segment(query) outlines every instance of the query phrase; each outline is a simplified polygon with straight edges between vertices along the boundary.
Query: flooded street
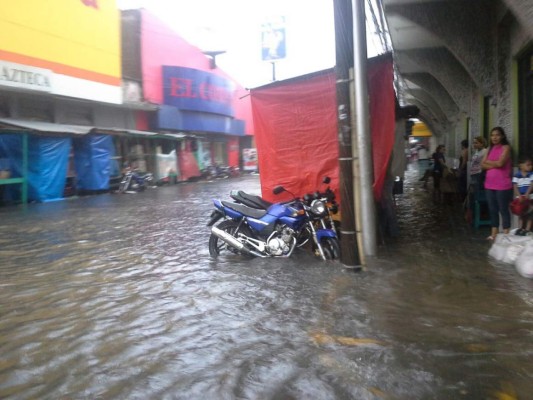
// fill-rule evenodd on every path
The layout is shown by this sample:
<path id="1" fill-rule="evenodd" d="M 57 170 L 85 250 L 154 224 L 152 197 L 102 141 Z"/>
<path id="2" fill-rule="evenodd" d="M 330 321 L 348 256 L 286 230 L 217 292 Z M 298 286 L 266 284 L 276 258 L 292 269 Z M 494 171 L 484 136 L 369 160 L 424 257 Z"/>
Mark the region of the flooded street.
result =
<path id="1" fill-rule="evenodd" d="M 533 391 L 533 282 L 519 276 L 512 266 L 488 261 L 487 227 L 476 232 L 463 221 L 460 205 L 433 205 L 430 193 L 421 188 L 414 171 L 408 171 L 405 194 L 397 197 L 401 237 L 380 245 L 378 259 L 370 261 L 365 271 L 357 274 L 332 261 L 325 263 L 300 250 L 289 259 L 210 259 L 208 249 L 209 228 L 205 226 L 212 208 L 212 198 L 226 197 L 233 188 L 259 193 L 259 178 L 254 176 L 212 182 L 180 184 L 129 195 L 107 194 L 51 203 L 29 205 L 25 212 L 17 208 L 0 208 L 0 399 L 451 399 L 529 399 Z"/>

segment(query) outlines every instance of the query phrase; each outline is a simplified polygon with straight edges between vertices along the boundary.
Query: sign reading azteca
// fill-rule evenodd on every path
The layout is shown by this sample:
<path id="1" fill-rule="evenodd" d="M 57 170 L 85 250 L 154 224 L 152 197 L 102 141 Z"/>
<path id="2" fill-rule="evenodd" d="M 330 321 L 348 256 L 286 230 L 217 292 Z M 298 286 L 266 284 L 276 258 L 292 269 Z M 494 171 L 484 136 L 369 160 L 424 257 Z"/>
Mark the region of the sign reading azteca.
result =
<path id="1" fill-rule="evenodd" d="M 164 104 L 174 106 L 180 109 L 214 113 L 234 117 L 233 103 L 234 91 L 234 86 L 231 81 L 214 74 L 190 68 L 173 66 L 163 66 Z"/>
<path id="2" fill-rule="evenodd" d="M 0 37 L 12 39 L 0 41 L 0 60 L 17 66 L 2 68 L 0 85 L 8 85 L 33 90 L 47 90 L 56 95 L 120 104 L 122 100 L 121 78 L 120 13 L 116 6 L 116 0 L 56 0 L 52 1 L 19 1 L 9 2 L 9 7 L 2 7 L 0 23 Z M 54 77 L 51 85 L 49 77 Z"/>
<path id="3" fill-rule="evenodd" d="M 52 71 L 46 69 L 31 67 L 24 65 L 0 61 L 0 85 L 49 92 L 52 90 L 52 78 L 53 74 Z"/>

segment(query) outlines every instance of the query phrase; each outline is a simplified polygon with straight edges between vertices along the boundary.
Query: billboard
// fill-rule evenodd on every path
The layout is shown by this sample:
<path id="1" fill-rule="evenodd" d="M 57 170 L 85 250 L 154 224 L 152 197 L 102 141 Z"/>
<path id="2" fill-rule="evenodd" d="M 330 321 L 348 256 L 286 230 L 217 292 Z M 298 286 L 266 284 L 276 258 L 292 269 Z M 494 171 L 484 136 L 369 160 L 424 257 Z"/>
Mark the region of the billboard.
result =
<path id="1" fill-rule="evenodd" d="M 121 91 L 120 14 L 115 0 L 56 0 L 52 1 L 32 0 L 0 1 L 0 37 L 4 38 L 0 44 L 0 60 L 11 63 L 18 69 L 23 71 L 28 67 L 52 71 L 53 77 L 52 93 L 82 98 L 93 98 L 102 101 L 121 102 Z"/>
<path id="2" fill-rule="evenodd" d="M 286 56 L 286 46 L 285 23 L 285 17 L 281 16 L 275 18 L 271 18 L 266 22 L 261 25 L 262 56 L 262 61 L 273 61 L 285 58 Z"/>

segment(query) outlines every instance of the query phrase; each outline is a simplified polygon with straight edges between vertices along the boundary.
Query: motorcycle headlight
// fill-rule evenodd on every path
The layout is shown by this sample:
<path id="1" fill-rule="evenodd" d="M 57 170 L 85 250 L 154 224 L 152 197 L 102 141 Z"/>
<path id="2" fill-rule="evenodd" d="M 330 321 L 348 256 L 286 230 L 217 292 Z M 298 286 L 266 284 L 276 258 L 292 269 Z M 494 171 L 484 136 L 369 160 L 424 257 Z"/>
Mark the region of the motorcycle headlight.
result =
<path id="1" fill-rule="evenodd" d="M 310 209 L 311 213 L 317 216 L 320 216 L 325 215 L 326 211 L 326 207 L 324 202 L 320 200 L 314 200 L 311 204 Z"/>

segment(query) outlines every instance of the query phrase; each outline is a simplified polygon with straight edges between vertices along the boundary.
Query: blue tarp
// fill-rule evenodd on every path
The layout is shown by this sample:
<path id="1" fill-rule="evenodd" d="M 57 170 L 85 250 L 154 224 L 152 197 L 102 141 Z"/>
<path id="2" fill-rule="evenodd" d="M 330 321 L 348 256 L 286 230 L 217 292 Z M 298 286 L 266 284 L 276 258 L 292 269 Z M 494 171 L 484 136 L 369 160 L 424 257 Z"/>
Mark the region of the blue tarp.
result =
<path id="1" fill-rule="evenodd" d="M 77 189 L 82 190 L 105 190 L 109 189 L 109 181 L 111 170 L 111 160 L 115 152 L 112 137 L 107 135 L 90 135 L 73 140 L 74 152 L 74 158 L 77 180 Z"/>
<path id="2" fill-rule="evenodd" d="M 64 187 L 66 179 L 68 158 L 72 139 L 64 137 L 59 138 L 53 137 L 29 136 L 28 145 L 28 200 L 42 202 L 55 200 L 63 198 Z M 9 159 L 11 177 L 22 177 L 22 135 L 12 134 L 1 134 L 0 139 L 0 158 Z M 6 195 L 12 200 L 21 200 L 20 185 L 10 185 L 6 190 Z"/>

